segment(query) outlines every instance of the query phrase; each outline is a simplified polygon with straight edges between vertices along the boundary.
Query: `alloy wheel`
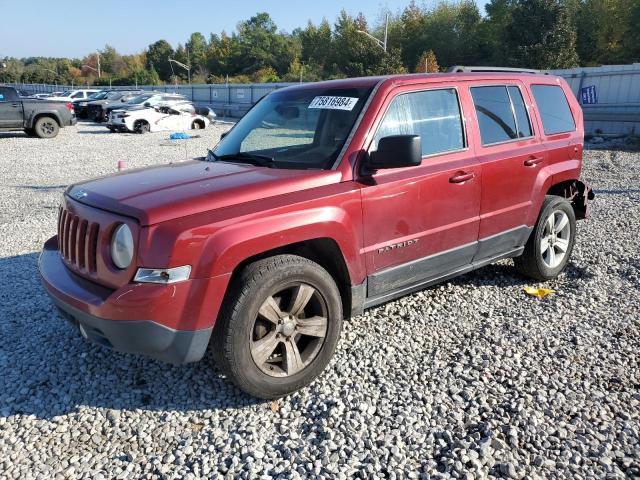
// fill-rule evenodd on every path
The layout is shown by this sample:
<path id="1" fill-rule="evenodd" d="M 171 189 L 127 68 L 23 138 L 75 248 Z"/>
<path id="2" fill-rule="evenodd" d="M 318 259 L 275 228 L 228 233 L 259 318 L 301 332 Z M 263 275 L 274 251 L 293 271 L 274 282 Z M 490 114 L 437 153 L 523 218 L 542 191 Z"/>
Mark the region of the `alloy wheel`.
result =
<path id="1" fill-rule="evenodd" d="M 570 244 L 571 227 L 568 215 L 563 211 L 557 210 L 552 212 L 546 220 L 543 233 L 540 242 L 540 251 L 544 264 L 551 269 L 556 268 L 563 262 Z"/>
<path id="2" fill-rule="evenodd" d="M 318 290 L 307 283 L 295 283 L 268 296 L 261 304 L 251 332 L 250 349 L 254 362 L 263 373 L 275 377 L 288 377 L 296 374 L 311 364 L 317 357 L 324 343 L 328 326 L 328 311 L 326 302 Z"/>

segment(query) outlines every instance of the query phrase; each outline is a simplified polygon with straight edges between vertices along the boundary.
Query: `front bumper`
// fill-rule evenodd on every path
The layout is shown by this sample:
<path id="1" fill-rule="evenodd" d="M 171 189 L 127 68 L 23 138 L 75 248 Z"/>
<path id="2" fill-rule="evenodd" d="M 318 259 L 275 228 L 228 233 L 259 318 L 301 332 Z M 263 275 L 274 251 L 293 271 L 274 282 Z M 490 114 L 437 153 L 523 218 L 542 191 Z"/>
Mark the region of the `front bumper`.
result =
<path id="1" fill-rule="evenodd" d="M 198 361 L 204 356 L 209 342 L 221 297 L 215 294 L 222 285 L 218 279 L 195 279 L 171 285 L 145 284 L 130 284 L 120 289 L 112 290 L 80 277 L 67 268 L 58 251 L 57 236 L 46 243 L 39 260 L 39 270 L 44 287 L 54 303 L 67 319 L 79 327 L 83 336 L 96 343 L 121 352 L 144 355 L 173 364 L 183 364 Z"/>

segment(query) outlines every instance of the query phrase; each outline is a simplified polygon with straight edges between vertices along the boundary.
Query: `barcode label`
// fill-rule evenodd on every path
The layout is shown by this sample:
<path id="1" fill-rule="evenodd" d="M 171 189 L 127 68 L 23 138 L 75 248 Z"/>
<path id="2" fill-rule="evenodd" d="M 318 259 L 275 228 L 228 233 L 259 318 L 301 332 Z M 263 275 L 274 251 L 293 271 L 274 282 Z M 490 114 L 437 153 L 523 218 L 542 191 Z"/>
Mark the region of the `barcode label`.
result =
<path id="1" fill-rule="evenodd" d="M 308 108 L 311 109 L 330 109 L 351 111 L 357 103 L 358 98 L 333 96 L 318 96 L 313 99 Z"/>

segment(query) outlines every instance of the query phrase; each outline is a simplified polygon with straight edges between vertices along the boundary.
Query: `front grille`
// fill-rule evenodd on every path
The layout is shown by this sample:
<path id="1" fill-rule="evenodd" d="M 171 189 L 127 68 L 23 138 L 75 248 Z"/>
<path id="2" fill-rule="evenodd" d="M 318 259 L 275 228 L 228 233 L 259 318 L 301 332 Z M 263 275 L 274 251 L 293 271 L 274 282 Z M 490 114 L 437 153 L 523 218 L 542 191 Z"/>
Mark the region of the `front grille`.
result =
<path id="1" fill-rule="evenodd" d="M 95 273 L 97 269 L 96 260 L 99 233 L 100 227 L 98 223 L 91 222 L 76 215 L 63 208 L 59 208 L 58 231 L 59 249 L 62 256 L 69 263 L 78 269 L 86 271 L 90 273 Z"/>

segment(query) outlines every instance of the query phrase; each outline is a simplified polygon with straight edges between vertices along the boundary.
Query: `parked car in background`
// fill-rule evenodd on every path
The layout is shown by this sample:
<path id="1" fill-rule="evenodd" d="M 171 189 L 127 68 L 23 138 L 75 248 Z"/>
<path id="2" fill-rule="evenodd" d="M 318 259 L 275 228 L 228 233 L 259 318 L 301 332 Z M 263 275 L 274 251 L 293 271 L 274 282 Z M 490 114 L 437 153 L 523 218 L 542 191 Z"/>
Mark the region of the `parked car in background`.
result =
<path id="1" fill-rule="evenodd" d="M 51 100 L 65 101 L 72 102 L 75 100 L 86 99 L 92 94 L 102 91 L 98 89 L 78 89 L 76 90 L 68 90 L 57 95 L 52 94 L 49 98 Z"/>
<path id="2" fill-rule="evenodd" d="M 106 98 L 109 93 L 109 90 L 101 90 L 103 91 L 96 92 L 90 95 L 86 98 L 77 99 L 72 102 L 77 118 L 87 118 L 87 105 L 90 101 L 102 99 Z"/>
<path id="3" fill-rule="evenodd" d="M 358 78 L 297 85 L 272 92 L 255 105 L 224 137 L 205 159 L 133 170 L 72 185 L 66 190 L 58 214 L 58 234 L 46 242 L 38 265 L 47 293 L 86 339 L 123 352 L 141 353 L 176 364 L 201 360 L 208 348 L 224 375 L 250 394 L 265 398 L 281 397 L 306 385 L 322 372 L 334 353 L 345 317 L 506 258 L 513 258 L 518 271 L 538 281 L 554 279 L 566 269 L 576 240 L 576 220 L 586 218 L 591 189 L 580 180 L 584 136 L 582 108 L 562 77 L 498 68 L 491 71 Z"/>
<path id="4" fill-rule="evenodd" d="M 24 130 L 27 134 L 37 136 L 41 138 L 52 138 L 58 135 L 59 129 L 77 123 L 72 104 L 68 102 L 51 101 L 43 99 L 20 97 L 14 87 L 0 87 L 0 130 Z"/>
<path id="5" fill-rule="evenodd" d="M 183 102 L 170 105 L 162 105 L 140 109 L 126 110 L 112 110 L 109 120 L 110 130 L 124 132 L 144 133 L 162 131 L 178 131 L 203 129 L 210 125 L 216 114 L 208 108 L 197 108 L 189 102 Z"/>
<path id="6" fill-rule="evenodd" d="M 16 91 L 21 98 L 31 98 L 34 96 L 29 91 L 22 89 L 16 89 Z"/>
<path id="7" fill-rule="evenodd" d="M 93 100 L 87 103 L 87 117 L 98 122 L 105 122 L 109 119 L 106 113 L 108 107 L 117 107 L 140 95 L 144 91 L 140 90 L 114 90 L 107 92 L 105 97 Z"/>
<path id="8" fill-rule="evenodd" d="M 37 98 L 47 98 L 51 96 L 51 93 L 38 93 L 33 95 L 32 96 L 32 97 Z"/>
<path id="9" fill-rule="evenodd" d="M 130 99 L 127 103 L 119 105 L 113 105 L 109 106 L 104 109 L 105 114 L 109 119 L 106 126 L 112 131 L 117 129 L 120 125 L 111 125 L 111 113 L 115 110 L 131 110 L 142 109 L 160 105 L 170 105 L 178 103 L 189 102 L 184 95 L 159 92 L 146 92 Z"/>

